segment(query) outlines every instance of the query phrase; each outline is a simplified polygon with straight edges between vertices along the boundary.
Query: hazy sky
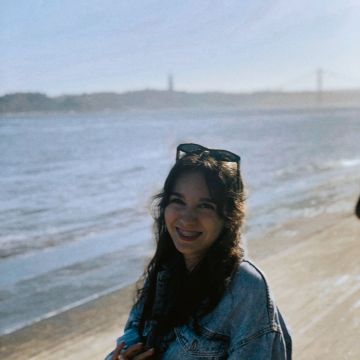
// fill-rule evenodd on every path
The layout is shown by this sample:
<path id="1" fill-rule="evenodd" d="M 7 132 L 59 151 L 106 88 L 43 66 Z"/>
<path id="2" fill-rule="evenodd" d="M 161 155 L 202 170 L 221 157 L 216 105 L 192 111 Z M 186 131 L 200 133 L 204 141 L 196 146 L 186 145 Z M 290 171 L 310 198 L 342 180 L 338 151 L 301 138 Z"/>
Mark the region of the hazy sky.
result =
<path id="1" fill-rule="evenodd" d="M 324 69 L 324 87 L 360 87 L 360 0 L 237 0 L 231 1 L 207 0 L 166 0 L 0 0 L 0 94 L 18 91 L 40 91 L 52 95 L 101 91 L 123 91 L 147 88 L 166 88 L 168 72 L 174 74 L 175 89 L 193 91 L 209 90 L 238 91 L 277 89 L 315 88 L 315 70 L 320 67 Z"/>

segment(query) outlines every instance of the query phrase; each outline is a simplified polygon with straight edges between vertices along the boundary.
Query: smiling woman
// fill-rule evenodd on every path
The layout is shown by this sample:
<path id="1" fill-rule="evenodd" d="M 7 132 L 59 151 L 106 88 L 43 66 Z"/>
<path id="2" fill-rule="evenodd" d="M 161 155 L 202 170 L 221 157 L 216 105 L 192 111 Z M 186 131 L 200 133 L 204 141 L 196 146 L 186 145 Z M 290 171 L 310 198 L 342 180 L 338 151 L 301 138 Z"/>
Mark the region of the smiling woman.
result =
<path id="1" fill-rule="evenodd" d="M 219 236 L 222 230 L 224 222 L 217 212 L 217 206 L 211 198 L 206 183 L 204 176 L 199 172 L 190 172 L 182 175 L 177 181 L 174 188 L 174 192 L 170 195 L 169 204 L 165 210 L 165 224 L 177 250 L 184 256 L 185 266 L 190 271 L 197 265 L 204 256 L 207 251 Z"/>
<path id="2" fill-rule="evenodd" d="M 281 315 L 274 303 L 265 277 L 257 267 L 245 258 L 241 243 L 241 232 L 244 216 L 244 195 L 238 156 L 228 151 L 208 149 L 196 144 L 180 144 L 178 148 L 176 161 L 165 182 L 163 191 L 155 197 L 155 233 L 157 241 L 156 251 L 145 272 L 143 287 L 139 290 L 137 300 L 132 309 L 123 336 L 118 339 L 116 348 L 105 360 L 126 359 L 185 359 L 276 359 L 282 360 L 291 359 L 291 339 Z"/>

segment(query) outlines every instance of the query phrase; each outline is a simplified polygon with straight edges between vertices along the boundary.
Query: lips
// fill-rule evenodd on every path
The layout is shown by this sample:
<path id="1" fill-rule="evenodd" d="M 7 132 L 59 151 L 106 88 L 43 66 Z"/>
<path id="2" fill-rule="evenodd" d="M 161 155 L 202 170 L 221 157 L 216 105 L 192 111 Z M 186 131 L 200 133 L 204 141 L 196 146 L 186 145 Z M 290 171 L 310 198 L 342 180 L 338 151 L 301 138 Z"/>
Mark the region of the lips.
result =
<path id="1" fill-rule="evenodd" d="M 191 231 L 190 231 L 178 228 L 177 226 L 176 229 L 176 230 L 178 234 L 181 239 L 187 241 L 191 241 L 197 239 L 202 233 L 203 232 Z"/>

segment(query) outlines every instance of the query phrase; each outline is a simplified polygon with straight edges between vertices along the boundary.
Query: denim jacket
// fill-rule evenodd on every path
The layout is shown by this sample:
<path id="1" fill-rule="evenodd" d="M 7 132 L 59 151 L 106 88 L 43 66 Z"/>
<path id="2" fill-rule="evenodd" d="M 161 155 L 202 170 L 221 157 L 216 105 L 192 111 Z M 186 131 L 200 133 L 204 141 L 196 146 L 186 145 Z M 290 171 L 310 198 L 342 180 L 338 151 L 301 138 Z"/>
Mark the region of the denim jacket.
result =
<path id="1" fill-rule="evenodd" d="M 165 360 L 218 360 L 222 359 L 235 360 L 243 359 L 248 360 L 291 360 L 291 339 L 285 323 L 272 298 L 268 285 L 262 272 L 249 260 L 244 260 L 239 266 L 221 300 L 213 311 L 200 319 L 200 332 L 195 333 L 190 323 L 175 328 L 166 350 L 161 358 Z M 129 346 L 141 341 L 141 337 L 137 330 L 140 316 L 139 306 L 134 306 L 131 312 L 124 331 L 124 335 L 117 340 L 117 345 L 123 341 Z M 161 289 L 166 278 L 166 272 L 159 272 L 157 280 L 157 291 Z M 146 324 L 144 332 L 149 332 L 152 324 Z M 110 360 L 113 353 L 109 353 L 105 360 Z"/>

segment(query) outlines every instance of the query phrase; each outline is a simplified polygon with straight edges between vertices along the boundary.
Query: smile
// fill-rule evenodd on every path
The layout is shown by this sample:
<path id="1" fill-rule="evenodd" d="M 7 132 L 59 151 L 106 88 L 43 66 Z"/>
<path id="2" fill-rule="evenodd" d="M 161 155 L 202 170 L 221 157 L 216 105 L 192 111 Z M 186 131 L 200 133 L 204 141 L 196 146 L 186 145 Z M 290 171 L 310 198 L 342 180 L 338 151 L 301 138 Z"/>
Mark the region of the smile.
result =
<path id="1" fill-rule="evenodd" d="M 177 227 L 176 226 L 176 230 L 178 234 L 181 239 L 187 241 L 191 241 L 196 239 L 203 233 L 201 232 L 193 231 L 189 231 L 181 229 Z"/>

